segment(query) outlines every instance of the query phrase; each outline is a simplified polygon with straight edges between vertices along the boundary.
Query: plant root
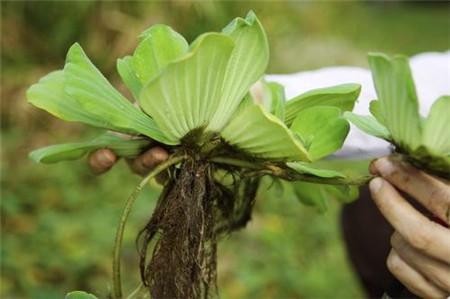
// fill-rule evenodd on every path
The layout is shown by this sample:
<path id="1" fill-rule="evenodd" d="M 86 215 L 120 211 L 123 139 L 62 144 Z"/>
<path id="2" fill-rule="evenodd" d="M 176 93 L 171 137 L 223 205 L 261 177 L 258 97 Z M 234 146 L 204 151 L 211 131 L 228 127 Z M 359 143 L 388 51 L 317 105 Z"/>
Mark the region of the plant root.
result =
<path id="1" fill-rule="evenodd" d="M 153 298 L 207 298 L 213 293 L 217 293 L 217 243 L 220 235 L 227 234 L 244 227 L 250 219 L 260 178 L 244 179 L 233 175 L 233 182 L 229 188 L 214 178 L 214 165 L 207 162 L 188 158 L 172 175 L 172 179 L 167 182 L 151 218 L 138 237 L 138 244 L 140 255 L 140 262 L 141 278 Z M 147 263 L 147 251 L 149 244 L 156 239 L 151 260 Z"/>
<path id="2" fill-rule="evenodd" d="M 216 258 L 217 238 L 214 228 L 214 184 L 211 164 L 195 160 L 188 160 L 182 164 L 181 168 L 175 174 L 176 178 L 167 183 L 165 189 L 149 222 L 141 233 L 142 243 L 140 247 L 140 266 L 142 282 L 149 288 L 152 298 L 194 298 L 207 297 L 210 291 L 216 288 Z M 147 246 L 157 234 L 161 234 L 155 245 L 151 261 L 146 265 Z"/>

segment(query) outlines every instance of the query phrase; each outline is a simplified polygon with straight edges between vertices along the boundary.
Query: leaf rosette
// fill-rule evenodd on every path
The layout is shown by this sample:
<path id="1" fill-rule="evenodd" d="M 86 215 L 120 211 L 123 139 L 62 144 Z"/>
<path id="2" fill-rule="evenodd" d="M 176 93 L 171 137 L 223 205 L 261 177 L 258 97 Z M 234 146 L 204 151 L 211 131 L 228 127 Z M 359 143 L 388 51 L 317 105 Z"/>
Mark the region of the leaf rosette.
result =
<path id="1" fill-rule="evenodd" d="M 406 158 L 412 164 L 426 171 L 444 178 L 450 179 L 450 131 L 447 126 L 450 114 L 450 95 L 442 96 L 434 102 L 427 117 L 422 117 L 419 113 L 419 103 L 407 57 L 397 56 L 391 58 L 384 54 L 372 53 L 368 57 L 378 98 L 370 103 L 370 109 L 371 115 L 359 115 L 349 112 L 345 112 L 345 117 L 361 130 L 366 133 L 385 140 L 393 144 L 396 152 Z"/>
<path id="2" fill-rule="evenodd" d="M 165 25 L 155 25 L 143 32 L 134 53 L 117 60 L 118 72 L 133 97 L 133 102 L 127 99 L 113 87 L 89 59 L 79 44 L 75 43 L 68 51 L 64 68 L 46 75 L 26 92 L 30 103 L 64 120 L 79 122 L 108 131 L 92 141 L 55 145 L 36 150 L 29 155 L 35 162 L 52 163 L 64 160 L 74 160 L 100 148 L 109 148 L 121 157 L 134 158 L 157 141 L 170 152 L 170 158 L 156 168 L 141 181 L 127 201 L 117 234 L 113 262 L 114 296 L 119 299 L 122 295 L 120 283 L 120 250 L 124 228 L 132 206 L 142 188 L 159 173 L 168 170 L 172 172 L 150 221 L 142 232 L 143 240 L 140 248 L 142 280 L 154 297 L 197 297 L 203 292 L 208 295 L 209 285 L 215 285 L 215 248 L 218 234 L 235 230 L 244 226 L 249 220 L 261 176 L 267 175 L 290 181 L 303 181 L 294 183 L 295 193 L 303 203 L 317 206 L 322 212 L 326 207 L 326 199 L 332 197 L 344 200 L 355 197 L 356 185 L 366 182 L 367 178 L 352 179 L 340 172 L 319 167 L 309 163 L 324 158 L 341 148 L 349 130 L 349 124 L 343 116 L 344 112 L 352 110 L 360 92 L 360 85 L 348 84 L 313 90 L 286 101 L 283 86 L 263 79 L 269 58 L 269 47 L 264 29 L 254 13 L 250 12 L 245 18 L 237 18 L 221 31 L 202 34 L 190 44 L 177 32 Z M 161 229 L 161 234 L 150 262 L 146 261 L 147 245 Z M 222 171 L 233 176 L 234 182 L 228 184 L 216 175 Z M 118 137 L 114 132 L 126 134 L 129 138 Z M 326 184 L 345 185 L 337 187 Z"/>

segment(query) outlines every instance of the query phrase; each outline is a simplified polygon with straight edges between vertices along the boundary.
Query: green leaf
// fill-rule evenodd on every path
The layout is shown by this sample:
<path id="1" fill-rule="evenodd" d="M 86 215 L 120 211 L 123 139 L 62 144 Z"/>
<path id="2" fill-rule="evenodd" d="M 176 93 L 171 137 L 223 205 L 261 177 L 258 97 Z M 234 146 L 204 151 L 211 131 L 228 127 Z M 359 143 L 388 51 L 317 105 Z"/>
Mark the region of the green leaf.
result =
<path id="1" fill-rule="evenodd" d="M 311 206 L 315 206 L 321 214 L 322 213 L 326 212 L 328 207 L 328 200 L 337 200 L 343 202 L 349 202 L 354 200 L 358 198 L 359 193 L 358 188 L 354 186 L 340 185 L 328 185 L 304 182 L 299 181 L 292 183 L 296 195 L 299 201 L 306 205 Z"/>
<path id="2" fill-rule="evenodd" d="M 273 82 L 269 82 L 267 83 L 266 83 L 270 90 L 271 94 L 271 108 L 270 112 L 274 115 L 278 117 L 281 121 L 284 121 L 285 107 L 286 100 L 285 95 L 285 91 L 284 87 L 280 84 Z"/>
<path id="3" fill-rule="evenodd" d="M 436 175 L 447 180 L 450 180 L 450 156 L 442 154 L 426 146 L 422 145 L 412 152 L 408 152 L 408 157 L 410 162 L 417 167 L 422 170 L 424 170 L 434 175 Z"/>
<path id="4" fill-rule="evenodd" d="M 150 140 L 140 139 L 126 140 L 120 137 L 110 133 L 106 133 L 90 141 L 75 143 L 59 144 L 41 148 L 30 153 L 29 156 L 34 162 L 49 163 L 54 163 L 65 160 L 73 160 L 78 159 L 90 152 L 102 148 L 108 148 L 114 151 L 117 156 L 128 158 L 133 158 L 140 154 L 145 147 L 149 146 Z"/>
<path id="5" fill-rule="evenodd" d="M 117 60 L 117 70 L 123 81 L 133 96 L 135 100 L 139 100 L 140 91 L 142 87 L 141 83 L 137 77 L 136 72 L 134 66 L 134 60 L 132 56 L 125 56 L 125 57 Z"/>
<path id="6" fill-rule="evenodd" d="M 369 61 L 378 98 L 380 114 L 384 117 L 386 126 L 389 131 L 394 143 L 402 149 L 414 149 L 420 144 L 421 140 L 420 115 L 419 114 L 417 97 L 407 57 L 398 56 L 391 59 L 383 54 L 369 54 Z"/>
<path id="7" fill-rule="evenodd" d="M 429 114 L 424 124 L 423 133 L 423 144 L 428 147 L 432 149 L 445 155 L 450 155 L 450 131 L 449 127 L 450 113 L 450 96 L 442 96 L 434 102 L 432 106 Z"/>
<path id="8" fill-rule="evenodd" d="M 341 117 L 341 111 L 335 107 L 317 106 L 302 110 L 297 115 L 290 128 L 294 132 L 300 135 L 301 139 L 308 142 L 308 150 L 312 160 L 316 160 L 332 153 L 341 148 L 349 131 L 350 127 L 347 121 Z"/>
<path id="9" fill-rule="evenodd" d="M 137 76 L 142 86 L 144 86 L 158 75 L 168 64 L 187 52 L 189 47 L 189 46 L 185 39 L 178 33 L 168 26 L 159 24 L 153 26 L 145 31 L 141 35 L 142 40 L 135 51 L 133 57 L 134 68 Z"/>
<path id="10" fill-rule="evenodd" d="M 208 130 L 218 132 L 228 123 L 239 104 L 253 83 L 263 76 L 269 60 L 269 50 L 267 38 L 263 28 L 261 24 L 254 13 L 250 11 L 245 19 L 239 18 L 234 19 L 230 24 L 223 29 L 222 34 L 231 38 L 235 43 L 235 47 L 233 51 L 227 67 L 218 105 L 214 115 L 208 127 Z"/>
<path id="11" fill-rule="evenodd" d="M 79 44 L 75 43 L 68 52 L 64 69 L 64 91 L 79 103 L 79 105 L 87 112 L 93 115 L 96 115 L 104 120 L 105 127 L 109 127 L 116 131 L 131 134 L 142 134 L 152 138 L 163 143 L 172 144 L 161 132 L 154 121 L 137 108 L 117 91 L 91 62 L 86 55 Z"/>
<path id="12" fill-rule="evenodd" d="M 31 86 L 27 91 L 27 98 L 29 102 L 35 106 L 44 110 L 57 117 L 66 121 L 75 121 L 84 123 L 96 127 L 107 129 L 115 129 L 104 121 L 103 117 L 87 112 L 79 105 L 77 101 L 64 92 L 64 74 L 62 70 L 58 70 L 50 73 L 40 79 L 39 82 Z"/>
<path id="13" fill-rule="evenodd" d="M 65 299 L 97 299 L 97 297 L 91 294 L 85 293 L 87 292 L 79 291 L 73 291 L 69 293 L 65 296 Z"/>
<path id="14" fill-rule="evenodd" d="M 199 36 L 193 44 L 188 54 L 180 59 L 168 65 L 157 78 L 144 87 L 141 92 L 141 105 L 145 112 L 153 117 L 164 134 L 173 143 L 179 143 L 180 139 L 193 129 L 207 126 L 218 106 L 222 91 L 221 87 L 225 76 L 225 72 L 235 43 L 228 37 L 218 33 L 208 33 Z"/>
<path id="15" fill-rule="evenodd" d="M 390 142 L 391 138 L 390 134 L 388 130 L 385 126 L 378 122 L 376 118 L 370 115 L 360 115 L 350 112 L 345 112 L 343 116 L 359 129 L 368 134 L 385 140 Z"/>
<path id="16" fill-rule="evenodd" d="M 303 110 L 315 106 L 333 106 L 338 108 L 343 112 L 352 110 L 361 90 L 361 86 L 358 84 L 344 84 L 335 86 L 312 90 L 295 97 L 287 102 L 285 110 L 285 123 L 290 126 L 298 114 Z"/>
<path id="17" fill-rule="evenodd" d="M 378 100 L 373 100 L 370 102 L 369 109 L 370 113 L 375 117 L 378 122 L 384 126 L 385 126 L 386 122 L 386 121 L 381 111 L 380 104 Z"/>
<path id="18" fill-rule="evenodd" d="M 232 119 L 230 123 L 224 128 L 221 135 L 229 144 L 257 157 L 283 161 L 309 161 L 308 152 L 287 127 L 276 117 L 267 112 L 261 105 L 252 105 L 247 107 L 244 111 Z"/>
<path id="19" fill-rule="evenodd" d="M 313 176 L 325 178 L 346 178 L 346 175 L 342 173 L 335 170 L 327 169 L 320 168 L 314 167 L 306 163 L 298 162 L 287 162 L 286 165 L 296 171 L 303 174 L 313 175 Z"/>

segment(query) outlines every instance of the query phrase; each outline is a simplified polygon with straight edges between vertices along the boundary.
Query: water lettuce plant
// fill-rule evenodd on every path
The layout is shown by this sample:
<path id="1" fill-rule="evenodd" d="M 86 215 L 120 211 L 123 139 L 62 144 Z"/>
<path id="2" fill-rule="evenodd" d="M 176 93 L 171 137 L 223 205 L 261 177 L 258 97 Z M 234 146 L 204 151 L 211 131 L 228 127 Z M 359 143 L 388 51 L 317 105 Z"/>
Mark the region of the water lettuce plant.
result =
<path id="1" fill-rule="evenodd" d="M 450 113 L 450 95 L 442 96 L 434 102 L 427 117 L 422 117 L 419 113 L 418 99 L 407 57 L 397 56 L 391 58 L 383 54 L 373 53 L 368 57 L 378 98 L 370 103 L 370 111 L 372 115 L 366 116 L 358 115 L 351 112 L 345 112 L 345 117 L 361 130 L 369 134 L 383 139 L 391 143 L 394 147 L 394 154 L 399 155 L 410 163 L 423 170 L 446 179 L 450 179 L 450 131 L 447 127 Z"/>
<path id="2" fill-rule="evenodd" d="M 343 112 L 352 110 L 360 91 L 358 84 L 346 84 L 307 92 L 287 102 L 283 87 L 275 83 L 260 81 L 261 91 L 260 95 L 250 92 L 250 87 L 263 77 L 269 58 L 268 42 L 263 28 L 254 13 L 250 12 L 245 18 L 236 18 L 220 32 L 210 32 L 202 34 L 189 44 L 181 35 L 166 25 L 155 25 L 140 34 L 140 42 L 133 54 L 117 60 L 118 73 L 134 98 L 129 101 L 113 87 L 89 59 L 79 44 L 75 43 L 68 51 L 64 68 L 46 75 L 28 90 L 27 97 L 30 103 L 64 120 L 79 122 L 108 131 L 92 141 L 55 145 L 36 150 L 29 155 L 36 162 L 49 163 L 77 159 L 98 148 L 110 148 L 120 157 L 133 158 L 157 142 L 169 151 L 170 157 L 145 177 L 137 186 L 127 201 L 117 234 L 113 258 L 114 298 L 122 298 L 120 279 L 120 250 L 124 228 L 133 204 L 142 188 L 159 173 L 165 172 L 169 174 L 153 214 L 139 236 L 140 271 L 143 284 L 153 297 L 187 298 L 205 296 L 215 289 L 217 242 L 221 236 L 243 227 L 249 222 L 261 176 L 317 185 L 321 197 L 345 198 L 355 192 L 349 186 L 368 182 L 366 177 L 352 179 L 337 171 L 311 166 L 310 162 L 318 160 L 331 154 L 341 147 L 349 131 L 349 123 L 343 117 Z M 306 203 L 315 204 L 314 196 L 306 185 L 297 185 L 296 192 Z M 151 260 L 147 260 L 147 246 L 156 238 Z M 114 132 L 125 133 L 129 138 L 118 137 Z"/>

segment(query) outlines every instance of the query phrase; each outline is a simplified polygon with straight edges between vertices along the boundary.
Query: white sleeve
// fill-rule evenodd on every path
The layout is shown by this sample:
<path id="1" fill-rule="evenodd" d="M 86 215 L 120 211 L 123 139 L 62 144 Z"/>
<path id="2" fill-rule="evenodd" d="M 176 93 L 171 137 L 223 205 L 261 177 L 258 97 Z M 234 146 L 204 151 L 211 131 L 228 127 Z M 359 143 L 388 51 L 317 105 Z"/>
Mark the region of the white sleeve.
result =
<path id="1" fill-rule="evenodd" d="M 369 70 L 355 67 L 331 67 L 317 70 L 285 75 L 267 75 L 265 80 L 277 82 L 285 86 L 286 97 L 290 99 L 300 94 L 313 89 L 347 83 L 357 83 L 362 86 L 361 93 L 355 106 L 354 112 L 358 114 L 366 115 L 370 114 L 369 109 L 369 102 L 377 98 L 373 84 L 371 75 Z M 410 63 L 420 103 L 420 111 L 422 115 L 427 115 L 432 103 L 440 96 L 446 94 L 450 94 L 450 51 L 443 53 L 424 53 L 411 58 Z M 373 158 L 388 154 L 390 150 L 388 143 L 382 140 L 364 133 L 351 124 L 351 129 L 342 149 L 338 151 L 333 155 L 336 157 L 345 157 L 357 159 Z"/>

